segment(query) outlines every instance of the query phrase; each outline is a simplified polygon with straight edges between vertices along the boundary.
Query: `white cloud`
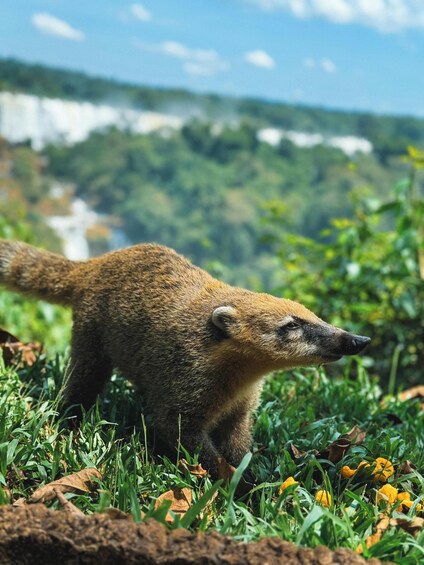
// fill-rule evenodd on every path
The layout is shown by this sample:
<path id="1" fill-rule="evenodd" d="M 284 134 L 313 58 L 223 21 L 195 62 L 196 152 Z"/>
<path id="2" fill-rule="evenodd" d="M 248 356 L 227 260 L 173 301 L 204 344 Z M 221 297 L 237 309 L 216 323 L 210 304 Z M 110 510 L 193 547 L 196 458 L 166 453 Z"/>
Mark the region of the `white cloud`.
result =
<path id="1" fill-rule="evenodd" d="M 256 50 L 245 53 L 244 58 L 249 64 L 266 69 L 273 69 L 275 66 L 275 62 L 269 54 L 262 50 Z"/>
<path id="2" fill-rule="evenodd" d="M 332 60 L 328 58 L 324 58 L 318 61 L 311 57 L 306 57 L 303 61 L 304 66 L 309 69 L 313 69 L 318 67 L 327 73 L 335 73 L 337 70 L 337 66 Z"/>
<path id="3" fill-rule="evenodd" d="M 64 38 L 67 39 L 77 41 L 83 41 L 85 37 L 84 33 L 72 27 L 66 22 L 47 13 L 37 13 L 32 15 L 32 24 L 41 32 L 46 34 Z"/>
<path id="4" fill-rule="evenodd" d="M 242 0 L 256 5 L 264 11 L 271 11 L 281 9 L 292 13 L 295 17 L 304 19 L 308 18 L 321 17 L 338 24 L 358 24 L 374 28 L 382 32 L 390 33 L 409 28 L 419 28 L 424 29 L 424 2 L 420 0 Z"/>
<path id="5" fill-rule="evenodd" d="M 185 72 L 192 75 L 205 76 L 210 76 L 220 72 L 228 70 L 230 67 L 229 63 L 221 58 L 215 50 L 198 49 L 194 49 L 175 41 L 167 41 L 157 44 L 148 44 L 135 40 L 135 46 L 145 51 L 156 52 L 181 60 L 183 63 L 183 68 Z"/>
<path id="6" fill-rule="evenodd" d="M 145 8 L 142 4 L 135 3 L 130 6 L 129 11 L 131 15 L 134 18 L 141 21 L 150 21 L 152 18 L 150 11 Z"/>
<path id="7" fill-rule="evenodd" d="M 320 60 L 320 62 L 321 68 L 326 72 L 331 74 L 332 73 L 336 72 L 337 68 L 334 62 L 331 60 L 327 58 Z"/>

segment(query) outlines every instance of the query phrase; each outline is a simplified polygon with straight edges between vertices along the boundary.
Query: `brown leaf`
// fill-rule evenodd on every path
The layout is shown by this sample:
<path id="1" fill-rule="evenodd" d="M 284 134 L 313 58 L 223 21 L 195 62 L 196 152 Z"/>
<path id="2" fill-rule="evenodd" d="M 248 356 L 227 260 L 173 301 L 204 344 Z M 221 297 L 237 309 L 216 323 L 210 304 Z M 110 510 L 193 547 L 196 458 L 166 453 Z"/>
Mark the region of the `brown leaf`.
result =
<path id="1" fill-rule="evenodd" d="M 218 457 L 217 460 L 218 474 L 218 478 L 223 480 L 225 482 L 230 482 L 233 476 L 236 471 L 236 468 L 228 463 L 223 457 Z"/>
<path id="2" fill-rule="evenodd" d="M 0 347 L 3 351 L 3 357 L 6 366 L 10 366 L 18 360 L 18 365 L 21 366 L 25 364 L 29 366 L 33 365 L 37 358 L 37 354 L 41 353 L 42 349 L 42 345 L 31 342 L 24 344 L 15 336 L 9 332 L 1 328 L 0 329 Z"/>
<path id="3" fill-rule="evenodd" d="M 333 463 L 336 463 L 340 461 L 351 446 L 361 443 L 364 439 L 366 435 L 366 432 L 360 429 L 356 424 L 348 433 L 342 435 L 329 445 L 328 445 L 326 449 L 318 453 L 318 457 L 325 459 L 327 459 Z"/>
<path id="4" fill-rule="evenodd" d="M 28 503 L 45 503 L 54 499 L 57 495 L 57 491 L 64 493 L 69 492 L 81 494 L 94 491 L 97 487 L 96 479 L 101 480 L 102 476 L 98 470 L 94 468 L 87 468 L 78 472 L 61 478 L 37 489 L 29 498 Z"/>
<path id="5" fill-rule="evenodd" d="M 365 431 L 360 429 L 358 425 L 356 425 L 347 433 L 342 435 L 341 437 L 345 438 L 350 440 L 352 445 L 357 445 L 361 443 L 362 443 L 366 436 L 366 432 Z"/>
<path id="6" fill-rule="evenodd" d="M 424 385 L 419 385 L 414 387 L 413 387 L 404 391 L 398 395 L 399 400 L 404 401 L 410 400 L 418 398 L 419 399 L 424 399 Z M 422 402 L 421 405 L 421 411 L 424 411 L 424 402 Z"/>
<path id="7" fill-rule="evenodd" d="M 228 463 L 223 457 L 217 457 L 218 478 L 223 480 L 225 484 L 225 482 L 230 482 L 233 476 L 236 471 L 236 468 Z M 238 496 L 243 496 L 249 492 L 255 485 L 245 480 L 242 475 L 238 483 L 236 492 Z"/>
<path id="8" fill-rule="evenodd" d="M 191 505 L 192 501 L 192 491 L 186 487 L 178 488 L 172 489 L 160 495 L 155 502 L 155 509 L 159 508 L 165 501 L 171 501 L 171 507 L 168 509 L 181 517 L 187 512 Z M 171 524 L 174 522 L 174 517 L 168 512 L 165 521 Z"/>
<path id="9" fill-rule="evenodd" d="M 407 460 L 403 462 L 398 466 L 398 470 L 399 474 L 408 474 L 413 473 L 416 468 L 416 466 L 409 460 Z"/>
<path id="10" fill-rule="evenodd" d="M 419 533 L 424 529 L 424 518 L 416 517 L 409 520 L 404 518 L 392 518 L 389 525 L 399 527 L 403 529 L 412 535 L 415 535 Z"/>
<path id="11" fill-rule="evenodd" d="M 74 504 L 65 498 L 64 494 L 62 493 L 60 489 L 55 489 L 55 493 L 59 503 L 62 507 L 64 511 L 75 516 L 81 517 L 85 516 L 83 512 L 77 508 Z"/>
<path id="12" fill-rule="evenodd" d="M 424 399 L 424 385 L 420 385 L 413 387 L 402 392 L 398 395 L 399 400 L 404 401 L 413 399 L 418 398 Z"/>
<path id="13" fill-rule="evenodd" d="M 365 539 L 365 544 L 367 548 L 369 548 L 374 545 L 380 541 L 384 533 L 388 528 L 390 524 L 390 519 L 388 515 L 384 515 L 380 521 L 376 526 L 376 531 Z M 361 554 L 363 551 L 362 544 L 356 548 L 356 553 Z"/>
<path id="14" fill-rule="evenodd" d="M 199 477 L 203 477 L 207 475 L 207 471 L 202 467 L 200 463 L 196 465 L 192 464 L 190 464 L 184 459 L 180 459 L 179 464 L 178 462 L 178 467 L 182 472 L 187 471 L 191 474 Z"/>
<path id="15" fill-rule="evenodd" d="M 290 447 L 292 453 L 295 459 L 298 459 L 304 456 L 307 452 L 299 450 L 294 444 L 291 444 Z"/>
<path id="16" fill-rule="evenodd" d="M 341 460 L 346 452 L 350 447 L 351 443 L 348 439 L 340 437 L 329 445 L 328 445 L 326 449 L 318 453 L 318 457 L 326 459 L 334 463 L 336 463 Z"/>

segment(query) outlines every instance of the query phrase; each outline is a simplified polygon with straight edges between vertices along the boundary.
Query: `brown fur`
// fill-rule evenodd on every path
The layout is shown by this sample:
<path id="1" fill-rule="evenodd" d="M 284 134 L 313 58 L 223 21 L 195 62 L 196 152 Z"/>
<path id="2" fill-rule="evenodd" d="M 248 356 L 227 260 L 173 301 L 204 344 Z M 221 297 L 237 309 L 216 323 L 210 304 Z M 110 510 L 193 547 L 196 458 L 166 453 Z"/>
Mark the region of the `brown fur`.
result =
<path id="1" fill-rule="evenodd" d="M 201 461 L 215 475 L 217 455 L 223 456 L 236 466 L 251 446 L 251 414 L 258 402 L 263 375 L 277 369 L 328 362 L 352 351 L 352 335 L 325 323 L 302 305 L 291 301 L 226 285 L 166 247 L 150 244 L 138 245 L 84 262 L 72 262 L 60 256 L 17 242 L 0 241 L 0 282 L 13 290 L 73 307 L 73 329 L 70 373 L 65 395 L 69 404 L 91 405 L 114 369 L 118 370 L 138 387 L 143 395 L 157 432 L 167 445 L 176 446 L 180 424 L 181 442 L 190 452 L 201 446 Z M 294 319 L 300 328 L 289 328 L 285 325 Z"/>

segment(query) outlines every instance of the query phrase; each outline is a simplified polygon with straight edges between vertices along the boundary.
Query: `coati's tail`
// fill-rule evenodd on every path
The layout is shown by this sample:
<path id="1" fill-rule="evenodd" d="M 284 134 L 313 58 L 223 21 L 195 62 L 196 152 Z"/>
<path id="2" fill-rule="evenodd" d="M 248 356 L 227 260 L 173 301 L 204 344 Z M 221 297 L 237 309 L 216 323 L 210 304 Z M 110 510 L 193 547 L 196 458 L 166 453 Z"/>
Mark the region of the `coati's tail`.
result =
<path id="1" fill-rule="evenodd" d="M 21 242 L 0 240 L 0 284 L 12 290 L 55 303 L 69 305 L 72 301 L 72 282 L 69 276 L 76 263 L 56 254 L 41 250 Z"/>

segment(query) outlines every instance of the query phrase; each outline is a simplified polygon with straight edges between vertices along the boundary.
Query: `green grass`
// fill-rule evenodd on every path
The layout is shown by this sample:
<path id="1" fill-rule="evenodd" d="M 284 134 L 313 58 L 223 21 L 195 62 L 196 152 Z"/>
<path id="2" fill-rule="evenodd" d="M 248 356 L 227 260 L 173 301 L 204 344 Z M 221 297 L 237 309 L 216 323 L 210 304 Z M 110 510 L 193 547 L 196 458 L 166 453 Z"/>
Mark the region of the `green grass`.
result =
<path id="1" fill-rule="evenodd" d="M 167 509 L 154 510 L 155 498 L 172 487 L 190 487 L 193 491 L 193 508 L 174 525 L 202 531 L 216 530 L 244 541 L 256 540 L 264 536 L 277 536 L 307 547 L 323 544 L 333 548 L 341 546 L 354 549 L 373 532 L 382 508 L 376 505 L 376 492 L 380 485 L 365 476 L 344 480 L 339 473 L 342 465 L 356 466 L 358 462 L 383 457 L 391 460 L 397 471 L 388 481 L 401 490 L 410 491 L 412 500 L 424 496 L 424 417 L 418 401 L 400 402 L 389 399 L 382 408 L 380 389 L 368 377 L 364 368 L 355 361 L 345 372 L 356 377 L 343 377 L 330 379 L 323 370 L 304 370 L 290 374 L 277 374 L 267 381 L 256 419 L 253 455 L 245 458 L 242 467 L 248 466 L 257 479 L 257 485 L 251 494 L 237 500 L 234 495 L 239 472 L 230 485 L 212 484 L 208 478 L 201 479 L 183 472 L 166 459 L 154 460 L 147 445 L 141 401 L 123 379 L 114 377 L 102 399 L 86 414 L 79 433 L 75 433 L 63 426 L 63 416 L 58 417 L 58 397 L 66 364 L 65 357 L 58 356 L 54 359 L 41 358 L 34 366 L 18 370 L 0 366 L 0 470 L 1 502 L 8 503 L 7 488 L 15 498 L 30 495 L 37 486 L 89 466 L 97 467 L 104 477 L 96 495 L 67 495 L 83 512 L 92 513 L 112 506 L 133 514 L 137 521 L 153 517 L 163 522 Z M 364 550 L 364 554 L 406 565 L 424 561 L 424 530 L 416 538 L 397 527 L 390 527 L 376 545 Z M 316 456 L 315 452 L 323 449 L 339 435 L 348 431 L 356 423 L 368 433 L 362 444 L 352 447 L 341 462 L 333 464 Z M 319 488 L 326 488 L 332 495 L 333 505 L 326 509 L 315 502 L 315 494 Z M 291 474 L 300 485 L 278 494 L 279 486 Z M 409 459 L 416 467 L 409 475 L 400 474 L 399 465 Z M 307 453 L 297 460 L 291 456 L 290 443 Z M 411 518 L 415 512 L 413 508 L 408 514 Z M 395 508 L 393 517 L 400 516 Z"/>

